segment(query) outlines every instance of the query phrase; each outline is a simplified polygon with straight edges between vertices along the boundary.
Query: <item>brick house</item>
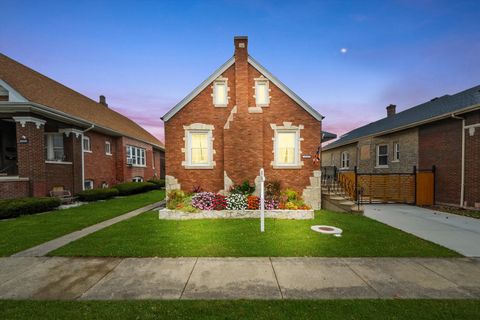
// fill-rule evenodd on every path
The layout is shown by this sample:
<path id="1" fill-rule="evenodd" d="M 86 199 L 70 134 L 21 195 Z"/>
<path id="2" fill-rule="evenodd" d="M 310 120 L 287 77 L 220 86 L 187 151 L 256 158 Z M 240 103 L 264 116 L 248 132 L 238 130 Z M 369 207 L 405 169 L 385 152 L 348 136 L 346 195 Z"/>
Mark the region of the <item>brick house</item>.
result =
<path id="1" fill-rule="evenodd" d="M 337 140 L 323 147 L 322 167 L 335 167 L 339 170 L 352 170 L 356 166 L 359 173 L 397 173 L 412 172 L 414 166 L 420 169 L 428 169 L 435 165 L 435 200 L 437 204 L 449 205 L 470 208 L 480 208 L 480 85 L 452 95 L 445 95 L 396 114 L 394 105 L 387 106 L 387 117 L 351 131 L 342 136 Z"/>
<path id="2" fill-rule="evenodd" d="M 46 196 L 53 187 L 61 186 L 76 193 L 84 189 L 106 187 L 120 182 L 145 180 L 164 175 L 164 149 L 163 144 L 133 121 L 109 108 L 103 96 L 96 102 L 17 62 L 0 53 L 0 198 L 10 198 L 30 196 Z"/>
<path id="3" fill-rule="evenodd" d="M 233 185 L 241 183 L 246 180 L 259 186 L 259 169 L 264 168 L 267 180 L 279 180 L 284 188 L 289 187 L 296 189 L 312 207 L 316 208 L 320 206 L 319 164 L 312 161 L 321 143 L 321 124 L 322 116 L 275 77 L 248 54 L 248 37 L 234 37 L 234 55 L 193 91 L 162 117 L 165 123 L 166 169 L 166 189 L 181 189 L 189 191 L 195 186 L 199 186 L 204 190 L 215 192 L 228 192 Z"/>

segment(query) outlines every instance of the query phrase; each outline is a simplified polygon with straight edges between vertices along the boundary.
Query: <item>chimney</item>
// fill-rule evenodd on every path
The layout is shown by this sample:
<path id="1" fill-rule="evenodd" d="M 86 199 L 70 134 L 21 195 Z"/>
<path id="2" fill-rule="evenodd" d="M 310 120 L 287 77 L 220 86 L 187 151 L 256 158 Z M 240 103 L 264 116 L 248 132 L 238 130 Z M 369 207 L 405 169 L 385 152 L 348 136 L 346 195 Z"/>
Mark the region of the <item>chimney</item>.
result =
<path id="1" fill-rule="evenodd" d="M 396 105 L 392 104 L 391 104 L 386 107 L 387 113 L 387 117 L 390 117 L 396 114 Z"/>
<path id="2" fill-rule="evenodd" d="M 106 107 L 108 107 L 108 104 L 106 102 L 106 97 L 104 95 L 100 95 L 99 99 L 99 103 L 105 106 Z"/>
<path id="3" fill-rule="evenodd" d="M 244 111 L 244 112 L 248 110 L 248 99 L 249 95 L 248 80 L 248 36 L 235 36 L 234 39 L 235 51 L 234 55 L 235 59 L 235 73 L 236 105 L 239 112 Z"/>

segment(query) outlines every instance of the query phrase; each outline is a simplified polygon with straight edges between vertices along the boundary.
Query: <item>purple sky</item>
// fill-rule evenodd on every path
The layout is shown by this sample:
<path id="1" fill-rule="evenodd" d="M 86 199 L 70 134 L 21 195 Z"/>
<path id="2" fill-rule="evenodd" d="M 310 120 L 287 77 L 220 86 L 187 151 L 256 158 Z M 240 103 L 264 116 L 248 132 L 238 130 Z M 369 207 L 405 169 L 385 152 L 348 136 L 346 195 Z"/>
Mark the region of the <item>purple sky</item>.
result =
<path id="1" fill-rule="evenodd" d="M 324 129 L 340 134 L 385 116 L 385 108 L 389 103 L 397 104 L 397 112 L 446 93 L 453 93 L 480 84 L 480 1 L 430 1 L 426 0 L 378 1 L 301 1 L 110 1 L 20 1 L 2 0 L 0 26 L 0 51 L 36 70 L 96 100 L 100 94 L 106 95 L 110 106 L 135 120 L 159 138 L 163 138 L 163 124 L 159 118 L 164 114 L 233 54 L 233 35 L 249 35 L 249 53 L 324 116 Z"/>

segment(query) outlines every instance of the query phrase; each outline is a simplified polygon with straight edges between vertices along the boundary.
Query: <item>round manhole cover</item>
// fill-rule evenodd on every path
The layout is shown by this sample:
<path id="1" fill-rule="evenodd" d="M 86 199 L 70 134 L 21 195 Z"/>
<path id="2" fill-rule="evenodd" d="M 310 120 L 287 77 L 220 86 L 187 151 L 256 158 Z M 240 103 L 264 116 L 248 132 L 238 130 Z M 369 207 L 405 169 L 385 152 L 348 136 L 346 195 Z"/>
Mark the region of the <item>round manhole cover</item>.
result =
<path id="1" fill-rule="evenodd" d="M 342 229 L 335 227 L 331 226 L 319 225 L 313 225 L 315 226 L 311 226 L 311 230 L 313 230 L 313 231 L 325 234 L 330 234 L 339 235 L 343 232 Z"/>

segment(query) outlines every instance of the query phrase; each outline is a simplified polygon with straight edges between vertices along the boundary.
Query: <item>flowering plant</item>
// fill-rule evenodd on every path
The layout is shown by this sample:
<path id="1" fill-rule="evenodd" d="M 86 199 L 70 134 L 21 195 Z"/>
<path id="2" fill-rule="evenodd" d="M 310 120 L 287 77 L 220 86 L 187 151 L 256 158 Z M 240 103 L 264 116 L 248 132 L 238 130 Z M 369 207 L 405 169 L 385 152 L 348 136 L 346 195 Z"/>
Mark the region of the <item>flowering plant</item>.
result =
<path id="1" fill-rule="evenodd" d="M 225 207 L 229 210 L 243 210 L 247 208 L 247 199 L 246 195 L 233 193 L 228 196 L 226 200 L 227 200 L 227 207 Z"/>
<path id="2" fill-rule="evenodd" d="M 215 194 L 213 201 L 213 209 L 216 210 L 222 210 L 226 209 L 227 205 L 227 198 L 224 196 L 220 194 Z"/>
<path id="3" fill-rule="evenodd" d="M 276 200 L 272 199 L 265 199 L 264 201 L 264 205 L 266 210 L 273 210 L 277 208 L 278 206 L 278 202 Z"/>
<path id="4" fill-rule="evenodd" d="M 213 210 L 215 206 L 214 207 L 215 194 L 211 192 L 202 192 L 195 194 L 192 198 L 192 206 L 201 210 Z"/>
<path id="5" fill-rule="evenodd" d="M 260 203 L 260 198 L 256 196 L 251 195 L 247 197 L 247 208 L 250 210 L 255 210 L 259 209 Z"/>

